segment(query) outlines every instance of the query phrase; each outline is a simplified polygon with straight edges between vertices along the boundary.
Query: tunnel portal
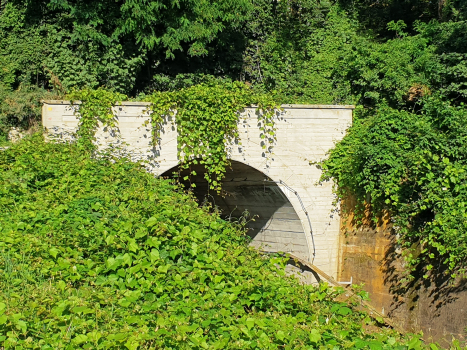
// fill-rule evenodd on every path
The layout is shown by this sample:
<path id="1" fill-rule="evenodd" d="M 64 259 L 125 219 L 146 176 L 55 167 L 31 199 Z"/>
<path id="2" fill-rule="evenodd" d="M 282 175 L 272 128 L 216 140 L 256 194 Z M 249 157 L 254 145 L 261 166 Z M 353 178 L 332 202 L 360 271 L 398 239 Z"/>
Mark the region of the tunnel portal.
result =
<path id="1" fill-rule="evenodd" d="M 342 139 L 351 123 L 353 106 L 295 105 L 283 105 L 274 117 L 275 137 L 271 146 L 265 149 L 264 132 L 261 128 L 260 110 L 254 106 L 239 110 L 238 129 L 238 139 L 225 145 L 229 156 L 233 161 L 224 182 L 225 196 L 221 197 L 208 192 L 202 169 L 197 177 L 191 179 L 197 186 L 195 194 L 203 201 L 205 192 L 211 195 L 210 199 L 222 212 L 223 218 L 239 218 L 245 210 L 257 218 L 249 223 L 253 246 L 263 246 L 264 250 L 289 252 L 313 264 L 330 276 L 337 277 L 339 262 L 339 237 L 340 222 L 334 205 L 333 182 L 318 183 L 323 172 L 313 164 L 323 159 L 336 142 Z M 143 160 L 147 169 L 156 175 L 171 175 L 179 163 L 180 141 L 176 120 L 170 117 L 158 126 L 158 137 L 155 141 L 149 107 L 151 103 L 123 101 L 113 108 L 118 128 L 116 133 L 100 124 L 96 134 L 100 150 L 115 145 L 125 145 L 125 151 L 134 161 Z M 45 101 L 42 108 L 42 120 L 49 138 L 67 139 L 78 127 L 79 104 L 72 105 L 70 101 Z M 267 182 L 263 179 L 271 179 L 279 183 Z"/>

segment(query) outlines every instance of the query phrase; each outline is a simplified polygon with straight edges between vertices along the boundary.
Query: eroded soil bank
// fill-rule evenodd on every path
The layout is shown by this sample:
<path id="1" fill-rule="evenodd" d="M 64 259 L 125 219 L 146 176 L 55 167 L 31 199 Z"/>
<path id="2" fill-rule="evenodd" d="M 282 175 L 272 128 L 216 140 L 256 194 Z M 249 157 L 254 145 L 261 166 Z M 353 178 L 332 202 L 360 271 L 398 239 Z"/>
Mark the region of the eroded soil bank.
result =
<path id="1" fill-rule="evenodd" d="M 368 222 L 362 226 L 358 227 L 353 223 L 352 214 L 341 217 L 340 254 L 338 281 L 348 281 L 352 278 L 353 284 L 359 284 L 364 283 L 364 288 L 370 295 L 370 304 L 383 314 L 389 316 L 403 329 L 409 332 L 416 332 L 423 331 L 425 341 L 437 341 L 444 345 L 452 341 L 453 337 L 462 341 L 466 341 L 467 309 L 467 279 L 461 279 L 454 281 L 449 275 L 445 275 L 441 264 L 434 267 L 432 275 L 425 279 L 421 274 L 412 281 L 404 283 L 404 260 L 399 251 L 392 228 L 389 217 L 383 217 L 377 225 L 372 225 Z"/>

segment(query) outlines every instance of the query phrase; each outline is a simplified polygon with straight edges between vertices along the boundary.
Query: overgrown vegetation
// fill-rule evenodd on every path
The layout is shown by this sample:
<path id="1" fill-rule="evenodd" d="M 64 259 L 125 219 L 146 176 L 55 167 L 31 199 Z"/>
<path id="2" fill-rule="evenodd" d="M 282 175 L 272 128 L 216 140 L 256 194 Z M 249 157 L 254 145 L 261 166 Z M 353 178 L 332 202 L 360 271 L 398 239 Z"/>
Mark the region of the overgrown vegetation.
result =
<path id="1" fill-rule="evenodd" d="M 231 144 L 238 141 L 238 132 L 237 128 L 241 112 L 245 108 L 254 104 L 258 106 L 257 115 L 264 149 L 271 153 L 272 144 L 275 138 L 274 119 L 275 114 L 280 110 L 280 105 L 269 95 L 254 92 L 248 85 L 240 82 L 214 81 L 203 83 L 190 87 L 174 91 L 156 92 L 147 96 L 139 96 L 142 101 L 151 102 L 149 108 L 153 133 L 153 143 L 158 144 L 160 130 L 164 122 L 176 124 L 178 132 L 178 157 L 181 161 L 181 169 L 187 169 L 193 164 L 202 164 L 207 169 L 205 176 L 212 190 L 221 191 L 221 181 L 230 162 L 226 148 L 226 144 Z M 102 89 L 94 90 L 85 89 L 71 93 L 67 98 L 80 101 L 79 108 L 76 114 L 80 120 L 77 133 L 78 143 L 88 150 L 95 150 L 97 146 L 95 135 L 99 121 L 105 126 L 112 128 L 116 126 L 113 108 L 127 96 Z"/>
<path id="2" fill-rule="evenodd" d="M 389 212 L 400 241 L 406 247 L 416 248 L 407 258 L 413 268 L 422 266 L 425 272 L 444 266 L 452 276 L 464 273 L 467 264 L 465 174 L 467 170 L 465 149 L 467 88 L 467 6 L 465 0 L 383 0 L 375 2 L 368 0 L 291 0 L 283 1 L 255 0 L 171 2 L 136 0 L 82 2 L 75 0 L 1 0 L 0 8 L 0 143 L 11 126 L 28 127 L 39 120 L 39 99 L 66 95 L 84 100 L 80 143 L 91 146 L 97 119 L 112 126 L 111 106 L 126 96 L 154 101 L 154 126 L 175 109 L 181 112 L 175 116 L 185 138 L 192 134 L 197 140 L 181 139 L 180 155 L 187 165 L 200 154 L 210 155 L 208 166 L 211 184 L 216 190 L 226 164 L 224 139 L 234 140 L 237 109 L 252 103 L 262 103 L 265 139 L 273 136 L 272 109 L 279 103 L 355 104 L 359 106 L 353 126 L 323 164 L 323 180 L 335 179 L 339 200 L 354 196 L 357 201 L 357 221 L 364 216 L 364 207 L 370 206 L 375 217 L 384 212 Z M 212 120 L 206 118 L 209 107 L 219 110 Z M 226 110 L 218 102 L 224 98 L 228 100 Z"/>
<path id="3" fill-rule="evenodd" d="M 284 258 L 263 256 L 246 244 L 246 236 L 239 225 L 228 223 L 198 206 L 195 200 L 167 180 L 157 179 L 138 164 L 104 155 L 95 160 L 79 145 L 44 143 L 41 136 L 37 135 L 0 153 L 0 343 L 6 348 L 56 349 L 60 348 L 109 349 L 126 348 L 211 349 L 270 349 L 347 348 L 418 349 L 423 345 L 418 338 L 400 339 L 396 333 L 382 329 L 373 334 L 364 330 L 365 325 L 375 323 L 368 316 L 352 309 L 346 304 L 333 301 L 339 291 L 322 286 L 300 285 L 297 280 L 284 274 Z"/>
<path id="4" fill-rule="evenodd" d="M 116 127 L 115 113 L 113 109 L 119 103 L 127 99 L 126 95 L 103 89 L 83 89 L 78 91 L 74 91 L 65 97 L 71 99 L 71 103 L 76 109 L 76 115 L 79 119 L 78 128 L 76 132 L 77 141 L 79 145 L 89 151 L 97 150 L 96 142 L 97 140 L 95 135 L 100 123 L 105 127 L 112 128 Z"/>
<path id="5" fill-rule="evenodd" d="M 409 249 L 405 253 L 409 266 L 427 276 L 433 268 L 438 273 L 448 273 L 455 277 L 460 274 L 464 274 L 467 263 L 465 209 L 467 201 L 464 192 L 467 154 L 465 148 L 467 111 L 464 104 L 466 100 L 466 59 L 465 30 L 467 23 L 458 22 L 418 24 L 415 29 L 419 33 L 411 36 L 404 32 L 402 23 L 389 25 L 396 31 L 399 37 L 382 43 L 372 43 L 369 47 L 362 46 L 349 62 L 346 75 L 351 79 L 355 96 L 363 106 L 355 116 L 354 123 L 347 136 L 331 153 L 329 159 L 323 163 L 324 173 L 323 180 L 334 179 L 337 185 L 336 190 L 342 200 L 354 195 L 358 202 L 357 219 L 363 219 L 365 206 L 370 206 L 375 219 L 384 212 L 388 212 L 394 221 L 395 233 L 399 235 L 399 242 Z"/>
<path id="6" fill-rule="evenodd" d="M 463 106 L 455 107 L 434 98 L 428 98 L 419 113 L 398 110 L 385 106 L 380 106 L 367 118 L 357 119 L 349 134 L 331 153 L 329 159 L 324 162 L 324 179 L 332 178 L 337 182 L 336 190 L 340 198 L 357 198 L 357 219 L 363 218 L 369 204 L 376 220 L 381 213 L 389 212 L 394 223 L 395 232 L 400 235 L 399 241 L 408 249 L 406 258 L 413 268 L 423 266 L 426 275 L 432 269 L 438 270 L 440 264 L 455 277 L 457 273 L 464 273 L 467 261 L 466 190 L 467 171 L 465 142 L 467 141 L 466 112 Z"/>
<path id="7" fill-rule="evenodd" d="M 192 164 L 197 164 L 198 160 L 206 169 L 205 177 L 209 184 L 210 188 L 219 192 L 221 188 L 221 180 L 225 177 L 226 168 L 231 164 L 225 144 L 233 144 L 238 141 L 238 127 L 241 110 L 254 104 L 258 106 L 257 113 L 263 148 L 270 152 L 275 137 L 274 118 L 281 106 L 268 95 L 256 93 L 245 84 L 240 82 L 231 83 L 223 83 L 201 84 L 191 87 L 171 92 L 157 92 L 151 95 L 147 100 L 151 102 L 153 130 L 157 133 L 158 127 L 162 117 L 174 116 L 176 121 L 178 136 L 178 157 L 181 161 L 181 169 L 186 169 Z"/>
<path id="8" fill-rule="evenodd" d="M 48 92 L 32 86 L 20 88 L 16 91 L 12 91 L 8 89 L 0 82 L 0 144 L 6 141 L 8 133 L 11 127 L 19 127 L 27 130 L 36 127 L 36 130 L 40 130 L 38 117 L 41 113 L 42 102 L 39 102 L 43 99 L 52 99 L 57 96 L 53 93 Z"/>

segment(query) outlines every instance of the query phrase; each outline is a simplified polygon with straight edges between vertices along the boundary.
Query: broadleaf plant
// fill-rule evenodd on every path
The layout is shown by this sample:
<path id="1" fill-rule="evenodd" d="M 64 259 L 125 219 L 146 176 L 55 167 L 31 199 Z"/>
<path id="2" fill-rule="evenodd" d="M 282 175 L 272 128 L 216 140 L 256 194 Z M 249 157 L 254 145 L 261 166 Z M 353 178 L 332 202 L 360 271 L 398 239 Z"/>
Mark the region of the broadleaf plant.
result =
<path id="1" fill-rule="evenodd" d="M 406 349 L 409 344 L 423 345 L 417 338 L 400 337 L 396 332 L 380 327 L 364 313 L 334 300 L 340 292 L 323 284 L 319 286 L 304 285 L 284 271 L 286 259 L 280 256 L 266 256 L 249 246 L 246 234 L 240 225 L 223 221 L 218 214 L 199 207 L 195 199 L 170 181 L 155 177 L 144 169 L 143 165 L 107 154 L 92 158 L 90 152 L 76 144 L 45 143 L 40 134 L 0 152 L 0 347 L 7 349 L 68 349 L 72 348 L 95 349 L 265 349 L 356 348 Z M 369 323 L 376 330 L 372 333 L 363 328 Z"/>

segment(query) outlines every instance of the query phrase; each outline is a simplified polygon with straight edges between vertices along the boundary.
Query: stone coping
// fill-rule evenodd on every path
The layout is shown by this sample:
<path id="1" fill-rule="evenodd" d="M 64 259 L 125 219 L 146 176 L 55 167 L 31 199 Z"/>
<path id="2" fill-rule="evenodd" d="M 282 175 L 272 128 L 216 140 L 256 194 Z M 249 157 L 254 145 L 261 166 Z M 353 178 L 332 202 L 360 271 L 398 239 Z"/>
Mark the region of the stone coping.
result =
<path id="1" fill-rule="evenodd" d="M 297 104 L 284 104 L 280 107 L 288 109 L 355 109 L 355 105 L 319 105 Z M 62 100 L 42 100 L 41 102 L 45 104 L 52 105 L 70 105 L 72 101 Z M 149 102 L 139 102 L 123 101 L 117 104 L 123 106 L 148 106 L 152 104 Z M 74 104 L 80 105 L 82 101 L 74 101 Z M 252 108 L 257 108 L 256 104 L 249 107 Z"/>

